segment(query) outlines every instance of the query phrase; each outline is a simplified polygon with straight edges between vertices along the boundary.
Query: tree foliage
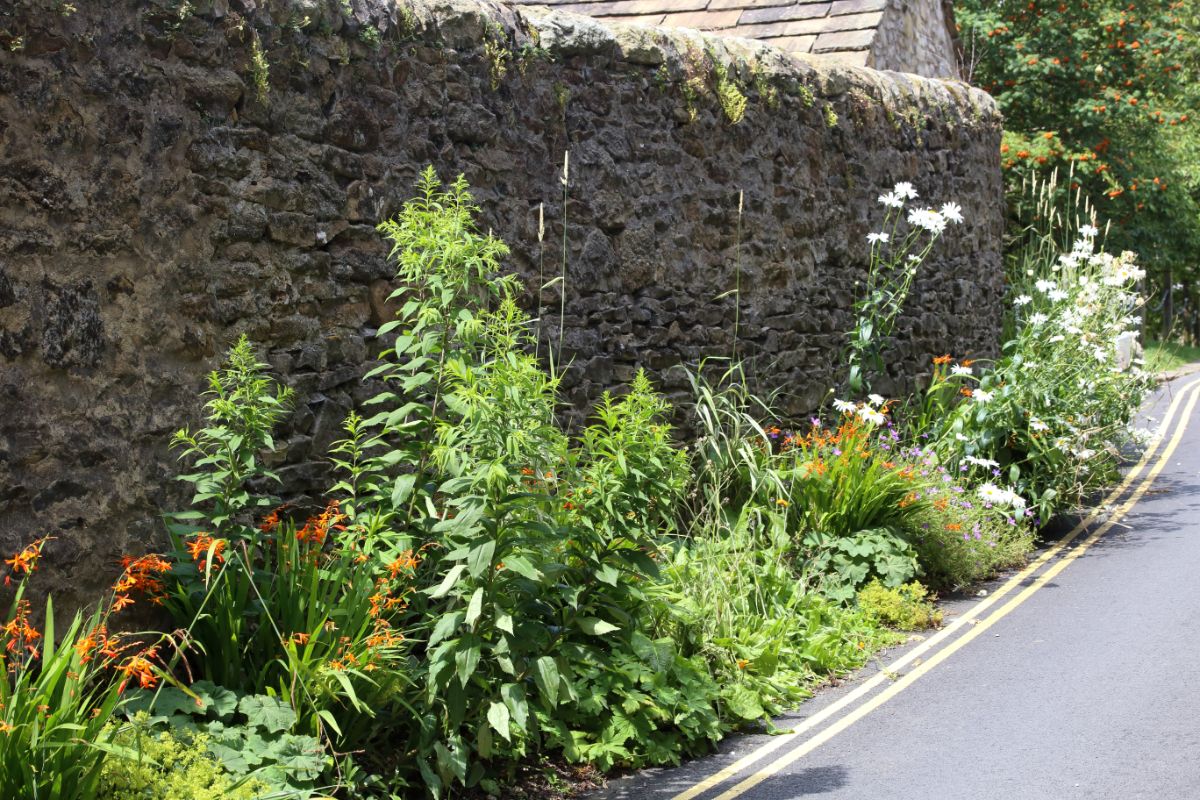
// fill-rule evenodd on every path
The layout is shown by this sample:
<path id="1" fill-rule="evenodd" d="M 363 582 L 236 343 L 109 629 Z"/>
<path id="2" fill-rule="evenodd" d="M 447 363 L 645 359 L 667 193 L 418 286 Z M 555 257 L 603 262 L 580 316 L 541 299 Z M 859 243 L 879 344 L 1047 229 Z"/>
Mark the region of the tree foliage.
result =
<path id="1" fill-rule="evenodd" d="M 955 6 L 973 82 L 993 94 L 1006 118 L 1001 160 L 1012 187 L 1033 173 L 1071 175 L 1059 185 L 1092 196 L 1102 217 L 1113 222 L 1109 248 L 1136 250 L 1159 276 L 1190 267 L 1200 241 L 1200 175 L 1196 157 L 1200 152 L 1200 135 L 1196 127 L 1199 92 L 1196 87 L 1200 50 L 1195 33 L 1200 14 L 1186 2 L 1159 0 L 1131 3 L 1106 0 L 963 0 Z"/>

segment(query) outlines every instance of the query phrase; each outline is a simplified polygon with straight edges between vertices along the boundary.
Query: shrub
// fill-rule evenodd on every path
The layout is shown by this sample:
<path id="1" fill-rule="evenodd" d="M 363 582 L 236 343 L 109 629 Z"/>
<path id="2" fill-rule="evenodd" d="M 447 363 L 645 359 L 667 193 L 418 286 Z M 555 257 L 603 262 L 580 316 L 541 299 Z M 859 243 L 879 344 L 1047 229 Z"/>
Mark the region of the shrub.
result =
<path id="1" fill-rule="evenodd" d="M 900 586 L 888 587 L 875 578 L 857 593 L 858 607 L 870 618 L 883 625 L 907 631 L 912 631 L 941 626 L 942 614 L 934 605 L 925 587 L 915 581 Z"/>

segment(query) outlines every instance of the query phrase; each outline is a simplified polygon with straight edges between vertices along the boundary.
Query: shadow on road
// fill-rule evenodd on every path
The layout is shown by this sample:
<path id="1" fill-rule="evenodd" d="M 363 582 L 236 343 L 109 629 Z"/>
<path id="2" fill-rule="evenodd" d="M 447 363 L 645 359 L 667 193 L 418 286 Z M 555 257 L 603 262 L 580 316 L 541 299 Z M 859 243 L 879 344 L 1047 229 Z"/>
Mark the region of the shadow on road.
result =
<path id="1" fill-rule="evenodd" d="M 796 798 L 832 792 L 848 785 L 848 769 L 839 765 L 808 768 L 792 772 L 774 775 L 760 783 L 753 792 L 753 797 L 766 798 Z"/>

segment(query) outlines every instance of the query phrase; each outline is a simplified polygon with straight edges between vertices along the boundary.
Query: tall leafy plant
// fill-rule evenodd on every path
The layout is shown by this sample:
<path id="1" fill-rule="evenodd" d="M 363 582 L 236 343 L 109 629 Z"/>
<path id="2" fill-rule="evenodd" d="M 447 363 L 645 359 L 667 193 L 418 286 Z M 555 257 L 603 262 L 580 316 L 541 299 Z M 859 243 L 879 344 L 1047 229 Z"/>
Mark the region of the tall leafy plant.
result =
<path id="1" fill-rule="evenodd" d="M 576 700 L 576 666 L 599 662 L 634 631 L 642 599 L 640 582 L 653 573 L 656 533 L 669 524 L 671 499 L 682 489 L 683 462 L 671 448 L 663 404 L 642 375 L 623 398 L 606 398 L 577 448 L 555 423 L 558 379 L 537 363 L 530 319 L 515 306 L 516 277 L 499 272 L 505 245 L 475 229 L 473 203 L 462 178 L 444 187 L 430 169 L 420 179 L 417 196 L 379 229 L 393 244 L 401 306 L 396 319 L 380 329 L 395 340 L 371 375 L 386 385 L 369 403 L 381 410 L 358 422 L 358 444 L 348 447 L 345 462 L 353 465 L 353 514 L 390 523 L 424 545 L 430 582 L 411 602 L 424 639 L 422 689 L 414 697 L 418 723 L 414 744 L 422 779 L 435 796 L 445 795 L 454 784 L 495 788 L 495 768 L 547 741 L 557 745 L 574 740 L 570 725 L 557 715 L 561 704 Z"/>

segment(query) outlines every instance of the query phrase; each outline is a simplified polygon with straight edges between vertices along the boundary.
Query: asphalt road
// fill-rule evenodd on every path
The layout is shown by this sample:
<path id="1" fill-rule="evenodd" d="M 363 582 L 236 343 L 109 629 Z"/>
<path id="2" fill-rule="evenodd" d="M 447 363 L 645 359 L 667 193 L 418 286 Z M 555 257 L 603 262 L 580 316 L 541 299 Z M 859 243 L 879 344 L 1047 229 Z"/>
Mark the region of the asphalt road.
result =
<path id="1" fill-rule="evenodd" d="M 1113 501 L 1116 508 L 1140 488 L 1136 502 L 1083 552 L 1072 552 L 1103 520 L 1083 533 L 1023 581 L 993 582 L 994 604 L 980 612 L 976 596 L 947 604 L 948 633 L 927 650 L 883 677 L 874 666 L 838 687 L 823 691 L 780 726 L 812 726 L 790 737 L 742 736 L 729 741 L 718 754 L 669 770 L 648 770 L 614 782 L 596 797 L 614 800 L 788 800 L 815 797 L 831 800 L 1063 800 L 1067 798 L 1185 800 L 1200 798 L 1200 407 L 1179 402 L 1173 431 L 1183 431 L 1173 452 L 1165 460 L 1166 439 L 1126 494 Z M 1166 384 L 1146 407 L 1149 427 L 1157 424 L 1180 389 L 1198 379 L 1191 375 Z M 698 783 L 756 753 L 761 757 L 708 786 Z M 903 647 L 880 657 L 889 664 L 905 655 Z M 1154 466 L 1162 470 L 1144 485 Z"/>

